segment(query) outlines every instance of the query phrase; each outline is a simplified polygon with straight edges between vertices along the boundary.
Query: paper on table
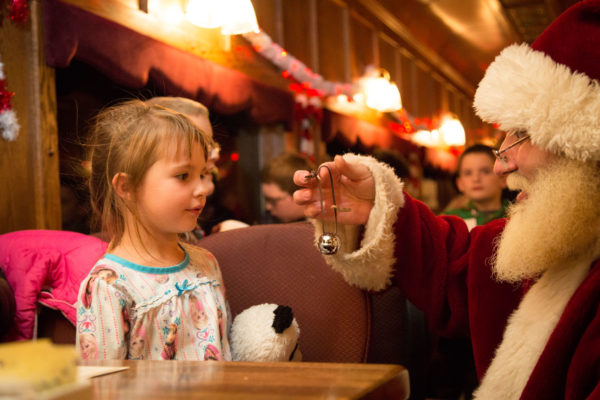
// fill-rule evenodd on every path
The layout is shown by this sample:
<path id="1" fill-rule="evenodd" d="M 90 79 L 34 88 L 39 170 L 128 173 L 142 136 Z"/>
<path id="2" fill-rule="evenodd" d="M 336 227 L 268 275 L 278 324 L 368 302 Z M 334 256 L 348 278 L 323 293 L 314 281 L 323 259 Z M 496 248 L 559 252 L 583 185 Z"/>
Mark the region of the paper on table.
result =
<path id="1" fill-rule="evenodd" d="M 78 381 L 84 380 L 99 376 L 113 373 L 128 369 L 128 366 L 77 366 L 77 377 Z"/>

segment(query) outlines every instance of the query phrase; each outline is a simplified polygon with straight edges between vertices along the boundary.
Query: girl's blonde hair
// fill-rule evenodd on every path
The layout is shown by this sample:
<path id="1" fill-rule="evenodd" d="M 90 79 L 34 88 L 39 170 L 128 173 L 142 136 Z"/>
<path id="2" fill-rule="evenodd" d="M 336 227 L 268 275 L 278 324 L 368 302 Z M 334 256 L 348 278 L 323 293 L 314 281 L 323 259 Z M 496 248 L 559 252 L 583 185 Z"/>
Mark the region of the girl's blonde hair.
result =
<path id="1" fill-rule="evenodd" d="M 209 117 L 209 111 L 203 104 L 188 98 L 181 97 L 161 96 L 156 96 L 145 101 L 149 104 L 153 104 L 160 105 L 180 113 L 193 116 L 200 116 Z"/>
<path id="2" fill-rule="evenodd" d="M 116 192 L 112 184 L 113 177 L 119 173 L 126 173 L 128 189 L 135 193 L 149 168 L 169 149 L 171 144 L 175 144 L 177 153 L 184 145 L 191 157 L 191 148 L 193 143 L 200 143 L 206 161 L 208 154 L 208 148 L 213 145 L 213 141 L 184 115 L 159 105 L 146 103 L 140 100 L 130 100 L 104 110 L 97 115 L 92 133 L 90 149 L 91 171 L 89 184 L 92 209 L 100 223 L 102 231 L 111 238 L 111 248 L 117 245 L 122 238 L 125 228 L 124 212 L 126 208 L 139 221 L 138 213 L 135 204 L 126 203 Z"/>

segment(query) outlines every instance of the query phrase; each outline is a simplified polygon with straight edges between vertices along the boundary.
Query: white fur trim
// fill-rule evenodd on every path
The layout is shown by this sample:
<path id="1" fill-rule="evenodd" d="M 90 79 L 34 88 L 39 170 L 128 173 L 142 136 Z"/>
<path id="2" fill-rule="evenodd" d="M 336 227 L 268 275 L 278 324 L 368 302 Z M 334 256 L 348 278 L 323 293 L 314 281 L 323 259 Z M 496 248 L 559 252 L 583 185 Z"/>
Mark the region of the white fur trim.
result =
<path id="1" fill-rule="evenodd" d="M 527 44 L 515 45 L 505 48 L 489 67 L 475 94 L 474 106 L 478 115 L 485 121 L 492 123 L 499 123 L 502 130 L 526 129 L 530 135 L 533 144 L 557 154 L 563 154 L 569 158 L 583 161 L 600 160 L 600 83 L 584 74 L 573 71 L 568 67 L 553 60 L 543 52 L 533 50 Z"/>
<path id="2" fill-rule="evenodd" d="M 362 289 L 375 290 L 381 290 L 390 284 L 394 265 L 397 259 L 394 257 L 395 241 L 393 226 L 397 219 L 398 211 L 404 204 L 403 184 L 396 175 L 391 167 L 368 156 L 360 156 L 352 154 L 345 154 L 344 159 L 351 163 L 360 163 L 368 167 L 374 177 L 376 192 L 375 200 L 358 250 L 353 251 L 358 230 L 358 226 L 341 225 L 337 230 L 342 242 L 342 250 L 334 255 L 324 257 L 334 270 L 342 274 L 347 282 Z M 313 220 L 316 239 L 321 233 L 321 220 Z"/>
<path id="3" fill-rule="evenodd" d="M 565 267 L 548 270 L 542 276 L 530 289 L 521 302 L 518 308 L 510 317 L 502 341 L 497 350 L 494 358 L 474 396 L 476 399 L 495 400 L 519 399 L 537 362 L 558 322 L 568 302 L 588 273 L 591 264 L 590 257 L 582 257 L 577 261 Z"/>
<path id="4" fill-rule="evenodd" d="M 274 311 L 279 305 L 266 303 L 250 307 L 236 316 L 231 327 L 230 340 L 233 361 L 288 361 L 291 354 L 294 350 L 299 339 L 300 331 L 297 321 L 293 319 L 291 326 L 281 333 L 277 334 L 272 326 L 274 318 Z M 295 354 L 301 355 L 297 349 Z M 298 360 L 295 356 L 294 361 Z"/>
<path id="5" fill-rule="evenodd" d="M 7 110 L 0 113 L 0 131 L 2 135 L 2 138 L 8 141 L 13 141 L 17 138 L 20 128 L 20 126 L 17 119 L 16 114 L 13 110 Z"/>

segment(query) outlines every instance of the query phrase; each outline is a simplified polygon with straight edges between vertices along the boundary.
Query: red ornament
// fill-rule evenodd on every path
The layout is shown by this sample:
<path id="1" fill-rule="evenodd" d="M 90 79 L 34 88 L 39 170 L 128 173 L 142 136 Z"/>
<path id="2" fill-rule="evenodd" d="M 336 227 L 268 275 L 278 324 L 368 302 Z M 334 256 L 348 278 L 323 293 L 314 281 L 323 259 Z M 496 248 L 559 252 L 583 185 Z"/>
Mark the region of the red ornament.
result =
<path id="1" fill-rule="evenodd" d="M 5 80 L 0 80 L 0 112 L 3 112 L 12 108 L 11 105 L 11 97 L 16 93 L 12 92 L 11 92 L 6 89 L 6 84 Z"/>
<path id="2" fill-rule="evenodd" d="M 26 21 L 29 15 L 29 12 L 27 0 L 12 0 L 10 8 L 9 17 L 11 21 L 18 23 L 22 23 Z"/>

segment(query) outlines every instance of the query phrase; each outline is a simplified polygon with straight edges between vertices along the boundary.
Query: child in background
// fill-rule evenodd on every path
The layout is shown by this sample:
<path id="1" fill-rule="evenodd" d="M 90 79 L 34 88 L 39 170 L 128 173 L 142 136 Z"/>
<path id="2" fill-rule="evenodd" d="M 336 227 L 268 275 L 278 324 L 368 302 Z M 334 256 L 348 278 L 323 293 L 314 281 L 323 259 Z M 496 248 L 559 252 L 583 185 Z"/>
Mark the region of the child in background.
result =
<path id="1" fill-rule="evenodd" d="M 483 225 L 494 219 L 503 217 L 508 206 L 508 201 L 502 199 L 502 193 L 506 185 L 503 178 L 496 175 L 493 171 L 494 164 L 496 159 L 492 148 L 482 144 L 476 144 L 466 149 L 459 158 L 458 163 L 456 183 L 459 190 L 466 198 L 467 204 L 460 208 L 447 210 L 442 214 L 458 216 L 464 220 L 470 230 L 477 225 Z"/>
<path id="2" fill-rule="evenodd" d="M 217 359 L 232 360 L 227 335 L 220 335 L 221 324 L 229 325 L 229 315 L 220 270 L 214 256 L 205 249 L 179 242 L 179 234 L 193 230 L 197 219 L 204 206 L 210 187 L 206 183 L 208 150 L 213 146 L 213 140 L 183 115 L 161 106 L 133 100 L 105 110 L 98 115 L 92 136 L 90 191 L 93 209 L 101 217 L 102 229 L 111 239 L 107 252 L 95 265 L 80 286 L 77 308 L 77 346 L 83 358 L 112 359 L 173 359 L 204 360 L 207 350 L 214 352 Z M 199 326 L 192 316 L 197 314 L 199 301 L 205 316 L 205 323 Z"/>

